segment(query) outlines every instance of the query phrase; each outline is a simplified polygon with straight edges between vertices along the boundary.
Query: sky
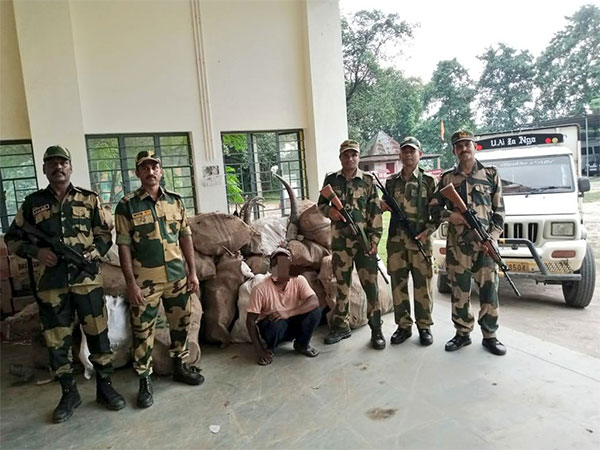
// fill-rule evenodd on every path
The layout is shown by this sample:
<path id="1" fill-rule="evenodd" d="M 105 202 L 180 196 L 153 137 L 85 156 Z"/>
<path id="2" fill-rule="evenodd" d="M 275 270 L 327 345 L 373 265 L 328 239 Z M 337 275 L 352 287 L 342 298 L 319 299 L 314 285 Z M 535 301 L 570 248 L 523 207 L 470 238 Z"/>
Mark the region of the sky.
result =
<path id="1" fill-rule="evenodd" d="M 567 23 L 565 16 L 571 16 L 584 4 L 593 4 L 600 7 L 600 0 L 478 0 L 412 0 L 340 0 L 340 10 L 344 16 L 362 9 L 379 9 L 387 13 L 397 13 L 404 20 L 412 24 L 421 24 L 414 32 L 414 36 L 404 47 L 404 52 L 395 66 L 403 71 L 405 75 L 419 77 L 425 82 L 429 81 L 438 61 L 455 58 L 466 67 L 472 78 L 478 79 L 484 65 L 476 58 L 483 53 L 487 47 L 501 42 L 519 50 L 529 50 L 536 57 L 544 50 L 556 32 L 564 29 Z"/>

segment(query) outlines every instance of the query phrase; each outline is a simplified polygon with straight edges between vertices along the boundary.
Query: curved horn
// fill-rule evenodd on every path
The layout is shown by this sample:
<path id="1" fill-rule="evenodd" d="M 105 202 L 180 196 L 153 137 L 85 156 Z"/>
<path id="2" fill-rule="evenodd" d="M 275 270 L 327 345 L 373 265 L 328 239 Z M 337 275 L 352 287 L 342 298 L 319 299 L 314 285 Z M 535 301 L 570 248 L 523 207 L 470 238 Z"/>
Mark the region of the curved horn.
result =
<path id="1" fill-rule="evenodd" d="M 255 196 L 245 201 L 240 210 L 239 215 L 248 226 L 251 222 L 251 213 L 256 203 L 257 204 L 261 204 L 263 197 Z"/>
<path id="2" fill-rule="evenodd" d="M 276 177 L 284 186 L 288 194 L 290 201 L 290 210 L 289 223 L 287 233 L 286 240 L 296 239 L 298 234 L 298 223 L 299 219 L 298 208 L 298 201 L 294 191 L 290 184 L 277 173 L 273 172 L 272 175 Z"/>

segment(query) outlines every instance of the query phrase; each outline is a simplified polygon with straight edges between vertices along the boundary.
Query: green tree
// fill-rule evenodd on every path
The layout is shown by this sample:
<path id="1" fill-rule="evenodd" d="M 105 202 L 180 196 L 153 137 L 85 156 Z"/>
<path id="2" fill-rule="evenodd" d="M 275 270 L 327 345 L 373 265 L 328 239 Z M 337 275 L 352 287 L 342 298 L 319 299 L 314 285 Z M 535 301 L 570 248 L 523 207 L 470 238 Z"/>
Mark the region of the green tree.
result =
<path id="1" fill-rule="evenodd" d="M 467 70 L 455 59 L 440 61 L 437 65 L 431 80 L 425 87 L 423 94 L 423 101 L 424 111 L 423 119 L 415 131 L 415 135 L 422 142 L 425 152 L 432 153 L 442 153 L 442 167 L 450 167 L 454 162 L 454 158 L 451 152 L 450 139 L 452 132 L 460 128 L 476 129 L 473 112 L 471 105 L 474 99 L 475 91 L 475 84 L 468 74 Z M 440 133 L 440 126 L 443 119 L 446 132 L 442 141 Z"/>
<path id="2" fill-rule="evenodd" d="M 419 121 L 422 113 L 422 103 L 421 98 L 422 86 L 419 80 L 404 78 L 400 72 L 391 68 L 379 71 L 377 82 L 367 88 L 362 89 L 354 95 L 352 101 L 347 104 L 349 135 L 358 140 L 362 145 L 366 144 L 375 133 L 381 130 L 393 137 L 399 139 L 413 132 Z"/>
<path id="3" fill-rule="evenodd" d="M 348 104 L 352 101 L 353 96 L 361 91 L 360 90 L 376 83 L 377 75 L 380 71 L 382 63 L 389 61 L 400 54 L 400 44 L 412 36 L 412 26 L 401 20 L 397 14 L 385 14 L 378 10 L 367 11 L 362 9 L 349 18 L 342 17 L 341 23 L 342 31 L 342 42 L 343 58 L 346 86 L 346 100 Z"/>
<path id="4" fill-rule="evenodd" d="M 482 131 L 492 132 L 513 129 L 520 125 L 531 121 L 531 110 L 533 98 L 534 59 L 530 51 L 518 51 L 502 43 L 497 46 L 487 48 L 483 54 L 478 58 L 486 64 L 477 86 L 478 101 L 482 118 Z"/>
<path id="5" fill-rule="evenodd" d="M 401 72 L 388 66 L 393 60 L 401 55 L 402 44 L 412 37 L 413 26 L 404 21 L 396 14 L 385 14 L 379 10 L 367 11 L 362 10 L 347 18 L 342 18 L 342 36 L 348 118 L 349 135 L 364 145 L 377 132 L 381 130 L 398 139 L 412 132 L 417 123 L 422 112 L 421 97 L 422 86 L 419 80 L 405 78 Z"/>
<path id="6" fill-rule="evenodd" d="M 567 18 L 569 22 L 563 30 L 556 33 L 549 44 L 536 61 L 536 72 L 535 83 L 539 93 L 536 103 L 536 119 L 540 120 L 585 114 L 587 108 L 600 91 L 600 8 L 593 5 L 584 5 L 572 16 Z"/>

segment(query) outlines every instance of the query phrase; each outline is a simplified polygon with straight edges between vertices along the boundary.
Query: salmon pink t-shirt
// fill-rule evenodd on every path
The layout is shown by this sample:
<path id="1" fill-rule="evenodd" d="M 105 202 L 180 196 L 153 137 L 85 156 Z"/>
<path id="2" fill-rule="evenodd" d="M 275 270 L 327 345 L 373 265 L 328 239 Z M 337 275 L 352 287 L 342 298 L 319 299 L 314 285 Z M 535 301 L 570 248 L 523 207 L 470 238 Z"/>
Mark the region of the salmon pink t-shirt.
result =
<path id="1" fill-rule="evenodd" d="M 310 297 L 315 294 L 308 282 L 301 274 L 299 276 L 290 278 L 284 290 L 280 290 L 274 283 L 270 275 L 253 288 L 247 308 L 247 312 L 259 314 L 261 319 L 276 311 L 288 311 L 296 308 Z"/>

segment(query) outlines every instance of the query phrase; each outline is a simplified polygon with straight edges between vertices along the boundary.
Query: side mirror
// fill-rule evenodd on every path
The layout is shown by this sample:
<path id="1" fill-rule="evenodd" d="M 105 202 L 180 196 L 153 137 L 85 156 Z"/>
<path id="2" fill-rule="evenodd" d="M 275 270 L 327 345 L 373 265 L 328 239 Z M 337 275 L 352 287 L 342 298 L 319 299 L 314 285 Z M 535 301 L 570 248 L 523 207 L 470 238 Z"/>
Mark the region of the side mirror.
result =
<path id="1" fill-rule="evenodd" d="M 582 193 L 590 191 L 590 181 L 588 177 L 579 177 L 578 180 L 578 189 L 580 193 Z"/>

